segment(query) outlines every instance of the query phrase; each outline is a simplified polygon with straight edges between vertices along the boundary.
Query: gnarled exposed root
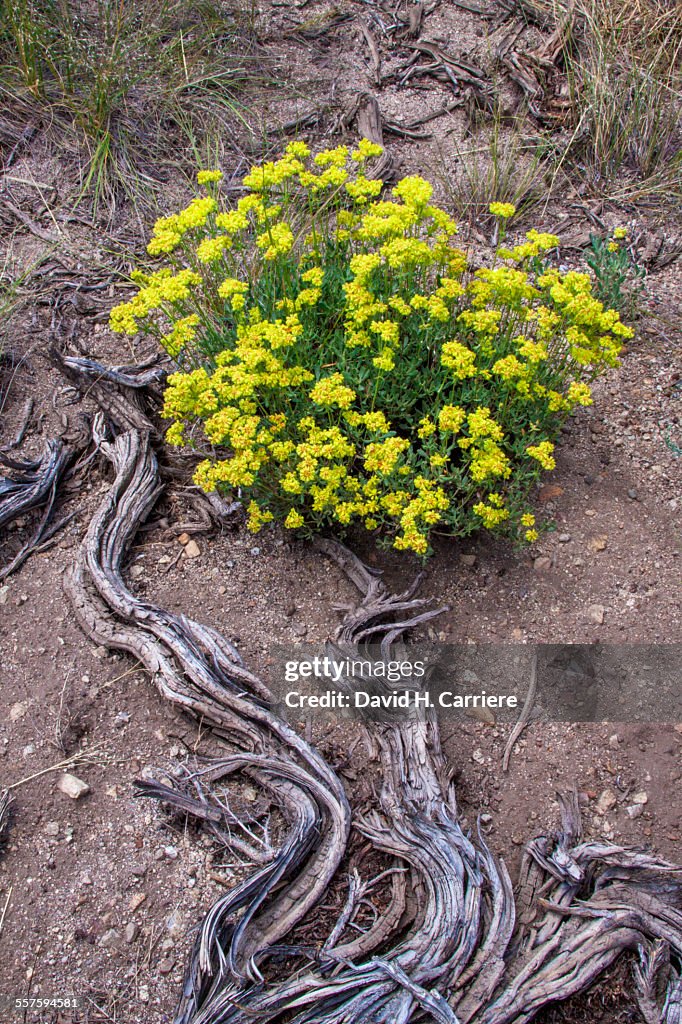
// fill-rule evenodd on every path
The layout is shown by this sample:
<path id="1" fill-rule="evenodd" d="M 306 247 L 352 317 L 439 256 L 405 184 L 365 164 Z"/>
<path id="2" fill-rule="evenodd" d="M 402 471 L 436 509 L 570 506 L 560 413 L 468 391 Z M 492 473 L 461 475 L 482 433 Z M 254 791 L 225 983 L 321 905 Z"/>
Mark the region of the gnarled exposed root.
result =
<path id="1" fill-rule="evenodd" d="M 9 829 L 10 808 L 12 801 L 9 790 L 0 790 L 0 849 L 5 842 Z"/>
<path id="2" fill-rule="evenodd" d="M 37 460 L 23 460 L 11 458 L 0 451 L 0 467 L 5 467 L 14 473 L 12 477 L 0 476 L 0 530 L 17 518 L 42 506 L 43 511 L 31 537 L 8 563 L 0 568 L 0 581 L 18 569 L 33 551 L 57 532 L 66 523 L 65 518 L 55 524 L 52 518 L 54 512 L 58 488 L 74 458 L 74 451 L 63 445 L 60 440 L 47 440 L 43 454 Z"/>
<path id="3" fill-rule="evenodd" d="M 142 661 L 166 699 L 202 718 L 226 744 L 226 754 L 200 774 L 176 782 L 139 784 L 141 794 L 158 798 L 201 820 L 224 842 L 256 861 L 252 874 L 216 901 L 202 924 L 187 973 L 176 1024 L 247 1024 L 284 1021 L 299 1024 L 402 1024 L 417 1019 L 462 1024 L 506 1024 L 531 1020 L 542 1006 L 584 990 L 624 951 L 640 957 L 634 976 L 642 1006 L 664 1024 L 679 1024 L 682 995 L 682 870 L 643 853 L 608 844 L 581 842 L 577 798 L 562 800 L 562 830 L 527 844 L 516 902 L 505 865 L 494 858 L 481 839 L 466 834 L 460 825 L 453 783 L 441 751 L 437 720 L 426 712 L 422 718 L 366 726 L 376 760 L 376 800 L 373 809 L 353 815 L 340 780 L 318 752 L 270 710 L 267 687 L 245 667 L 233 646 L 209 627 L 161 609 L 131 594 L 120 575 L 125 551 L 161 490 L 150 435 L 126 421 L 118 438 L 98 442 L 115 469 L 115 481 L 92 521 L 66 586 L 82 627 L 99 643 L 129 651 Z M 388 654 L 407 628 L 438 614 L 410 591 L 392 596 L 377 575 L 339 544 L 320 540 L 318 548 L 336 561 L 361 592 L 360 602 L 338 629 L 332 643 L 347 648 L 371 641 Z M 265 793 L 287 826 L 276 849 L 261 841 L 248 818 L 239 821 L 220 788 L 243 776 Z M 325 932 L 312 944 L 296 942 L 299 931 L 326 892 L 345 880 L 346 892 L 335 921 L 316 923 Z M 363 837 L 376 877 L 363 877 L 357 857 L 339 873 L 353 831 Z M 359 913 L 369 889 L 387 892 L 383 907 L 374 898 L 370 924 Z"/>

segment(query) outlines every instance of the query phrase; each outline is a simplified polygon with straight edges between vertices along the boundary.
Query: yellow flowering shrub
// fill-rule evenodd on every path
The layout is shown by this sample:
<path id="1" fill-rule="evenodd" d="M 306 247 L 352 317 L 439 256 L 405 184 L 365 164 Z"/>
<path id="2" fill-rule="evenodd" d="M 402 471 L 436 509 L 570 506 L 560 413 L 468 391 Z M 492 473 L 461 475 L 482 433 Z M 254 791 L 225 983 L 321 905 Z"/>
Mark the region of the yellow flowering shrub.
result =
<path id="1" fill-rule="evenodd" d="M 206 192 L 183 210 L 156 222 L 148 253 L 164 258 L 158 271 L 136 274 L 137 294 L 111 311 L 111 325 L 117 332 L 154 334 L 178 366 L 166 385 L 164 416 L 172 421 L 166 439 L 183 445 L 188 426 L 197 445 L 201 424 L 207 456 L 196 469 L 195 482 L 206 490 L 235 491 L 243 498 L 252 531 L 274 520 L 306 534 L 359 522 L 400 549 L 428 555 L 432 534 L 465 535 L 483 527 L 533 541 L 538 535 L 528 496 L 543 470 L 554 468 L 553 446 L 563 421 L 575 406 L 591 403 L 590 382 L 606 367 L 615 366 L 622 340 L 632 332 L 594 297 L 587 275 L 553 270 L 546 255 L 559 239 L 533 230 L 514 248 L 499 247 L 492 267 L 470 270 L 466 252 L 455 245 L 456 226 L 447 213 L 433 204 L 431 184 L 418 176 L 405 177 L 387 196 L 367 168 L 381 148 L 363 139 L 352 152 L 344 145 L 313 155 L 303 141 L 291 142 L 280 159 L 254 167 L 243 180 L 243 194 L 232 207 L 220 197 L 220 171 L 201 171 L 197 179 Z M 491 208 L 502 221 L 514 213 L 507 203 Z"/>

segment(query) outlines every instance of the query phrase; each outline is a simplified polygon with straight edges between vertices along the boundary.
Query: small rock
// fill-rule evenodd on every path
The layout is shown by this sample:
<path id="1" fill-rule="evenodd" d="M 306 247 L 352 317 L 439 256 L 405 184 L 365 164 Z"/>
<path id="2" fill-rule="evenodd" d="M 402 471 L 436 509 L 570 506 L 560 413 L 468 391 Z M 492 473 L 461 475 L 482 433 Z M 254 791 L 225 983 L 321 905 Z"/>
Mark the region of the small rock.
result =
<path id="1" fill-rule="evenodd" d="M 600 815 L 604 815 L 617 804 L 617 795 L 611 790 L 606 789 L 602 792 L 597 801 L 595 808 L 596 812 Z"/>
<path id="2" fill-rule="evenodd" d="M 184 531 L 183 533 L 179 535 L 177 539 L 179 544 L 183 546 L 187 545 L 190 541 L 190 535 Z"/>
<path id="3" fill-rule="evenodd" d="M 9 713 L 9 718 L 11 722 L 15 722 L 24 717 L 28 708 L 28 702 L 16 702 L 10 706 Z"/>
<path id="4" fill-rule="evenodd" d="M 638 500 L 638 492 L 636 488 L 630 488 L 627 492 L 628 498 L 633 501 Z"/>
<path id="5" fill-rule="evenodd" d="M 594 623 L 599 625 L 603 624 L 605 615 L 605 608 L 601 605 L 596 604 L 589 606 L 587 612 L 589 620 Z"/>
<path id="6" fill-rule="evenodd" d="M 631 819 L 636 819 L 642 816 L 644 810 L 643 805 L 639 804 L 634 804 L 626 807 L 625 810 L 626 815 Z"/>
<path id="7" fill-rule="evenodd" d="M 191 559 L 199 557 L 201 553 L 199 546 L 192 538 L 187 543 L 184 548 L 184 556 Z"/>
<path id="8" fill-rule="evenodd" d="M 126 712 L 119 712 L 116 716 L 114 720 L 114 726 L 119 729 L 122 728 L 129 723 L 131 719 L 131 715 Z"/>
<path id="9" fill-rule="evenodd" d="M 174 846 L 170 845 L 163 848 L 163 854 L 167 859 L 172 860 L 177 859 L 178 855 L 178 849 Z"/>
<path id="10" fill-rule="evenodd" d="M 562 544 L 568 543 L 572 540 L 571 534 L 567 533 L 562 533 L 558 535 L 558 541 Z"/>
<path id="11" fill-rule="evenodd" d="M 633 804 L 644 805 L 648 803 L 648 795 L 646 791 L 639 791 L 631 796 L 631 800 Z"/>
<path id="12" fill-rule="evenodd" d="M 67 796 L 74 800 L 79 799 L 86 795 L 90 792 L 90 786 L 82 780 L 70 773 L 64 773 L 60 778 L 57 784 L 59 790 Z"/>
<path id="13" fill-rule="evenodd" d="M 169 974 L 172 970 L 175 964 L 175 960 L 171 958 L 163 958 L 159 963 L 159 972 L 163 975 Z"/>
<path id="14" fill-rule="evenodd" d="M 607 535 L 600 535 L 590 539 L 589 544 L 589 549 L 594 553 L 603 551 L 607 548 L 608 540 Z"/>
<path id="15" fill-rule="evenodd" d="M 22 754 L 24 758 L 31 756 L 35 753 L 36 749 L 34 744 L 27 744 L 23 749 Z"/>
<path id="16" fill-rule="evenodd" d="M 469 567 L 473 567 L 476 563 L 478 557 L 474 554 L 459 554 L 459 560 L 461 564 Z"/>
<path id="17" fill-rule="evenodd" d="M 137 579 L 141 577 L 144 573 L 144 566 L 138 564 L 134 564 L 130 569 L 130 575 L 133 579 Z"/>
<path id="18" fill-rule="evenodd" d="M 307 625 L 300 623 L 292 623 L 291 629 L 294 636 L 300 637 L 304 637 L 307 632 Z"/>
<path id="19" fill-rule="evenodd" d="M 535 558 L 533 565 L 534 570 L 540 572 L 547 571 L 551 566 L 551 559 L 546 556 L 539 556 Z"/>
<path id="20" fill-rule="evenodd" d="M 483 825 L 487 825 L 491 824 L 492 820 L 492 815 L 487 813 L 480 814 L 480 820 Z"/>
<path id="21" fill-rule="evenodd" d="M 170 936 L 176 939 L 181 938 L 184 934 L 185 931 L 183 919 L 178 911 L 174 911 L 169 917 L 166 922 L 166 927 Z"/>
<path id="22" fill-rule="evenodd" d="M 130 872 L 134 877 L 141 878 L 146 874 L 147 868 L 145 864 L 137 863 L 130 866 Z"/>
<path id="23" fill-rule="evenodd" d="M 140 928 L 138 924 L 134 922 L 130 922 L 126 927 L 124 931 L 124 938 L 126 943 L 130 945 L 135 941 L 139 934 Z"/>
<path id="24" fill-rule="evenodd" d="M 480 765 L 485 764 L 485 757 L 480 749 L 481 748 L 477 748 L 473 751 L 472 758 L 473 761 Z"/>
<path id="25" fill-rule="evenodd" d="M 147 895 L 144 893 L 137 893 L 131 897 L 129 904 L 130 910 L 134 912 L 136 910 L 147 900 Z"/>
<path id="26" fill-rule="evenodd" d="M 148 986 L 144 985 L 140 985 L 138 991 L 138 996 L 139 1000 L 143 1003 L 147 1003 L 149 1000 L 149 991 Z"/>
<path id="27" fill-rule="evenodd" d="M 609 737 L 609 747 L 613 750 L 619 749 L 620 740 L 618 734 L 614 734 Z"/>
<path id="28" fill-rule="evenodd" d="M 89 872 L 84 872 L 81 876 L 80 880 L 81 885 L 88 886 L 93 886 L 93 881 L 92 877 Z"/>
<path id="29" fill-rule="evenodd" d="M 8 585 L 3 585 L 0 589 L 0 605 L 4 605 L 7 603 L 9 596 L 9 589 L 10 589 Z"/>
<path id="30" fill-rule="evenodd" d="M 110 948 L 116 946 L 120 940 L 120 935 L 116 929 L 110 929 L 101 936 L 99 943 L 100 945 L 106 948 Z"/>
<path id="31" fill-rule="evenodd" d="M 555 484 L 547 484 L 542 486 L 538 495 L 539 501 L 545 503 L 559 497 L 564 493 L 564 489 L 560 486 Z"/>
<path id="32" fill-rule="evenodd" d="M 218 588 L 218 593 L 222 596 L 226 594 L 227 592 L 227 587 L 224 585 L 220 585 Z"/>
<path id="33" fill-rule="evenodd" d="M 50 836 L 54 837 L 58 836 L 60 829 L 59 823 L 54 821 L 50 821 L 46 823 L 45 830 L 46 834 Z"/>
<path id="34" fill-rule="evenodd" d="M 250 554 L 255 557 L 259 555 L 261 551 L 261 548 L 257 546 L 253 546 L 255 547 L 250 548 Z"/>

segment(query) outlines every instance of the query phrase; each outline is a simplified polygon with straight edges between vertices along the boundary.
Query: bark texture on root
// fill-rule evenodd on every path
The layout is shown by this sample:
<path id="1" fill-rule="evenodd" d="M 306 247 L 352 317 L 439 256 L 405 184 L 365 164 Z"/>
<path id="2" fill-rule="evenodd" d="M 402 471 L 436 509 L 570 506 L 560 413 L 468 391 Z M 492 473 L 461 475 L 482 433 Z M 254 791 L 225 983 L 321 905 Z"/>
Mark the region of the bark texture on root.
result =
<path id="1" fill-rule="evenodd" d="M 75 458 L 75 451 L 63 444 L 60 440 L 51 439 L 46 442 L 42 455 L 36 460 L 15 459 L 0 451 L 0 467 L 10 471 L 13 476 L 0 476 L 0 532 L 14 520 L 41 507 L 42 512 L 30 538 L 10 561 L 0 568 L 0 582 L 19 568 L 31 553 L 51 538 L 71 517 L 55 522 L 53 518 L 56 505 L 58 489 Z"/>
<path id="2" fill-rule="evenodd" d="M 376 796 L 372 809 L 353 812 L 339 777 L 315 749 L 270 710 L 267 686 L 246 668 L 234 647 L 211 628 L 157 607 L 131 594 L 121 577 L 126 550 L 160 493 L 159 473 L 149 433 L 134 425 L 132 415 L 114 440 L 97 439 L 116 472 L 112 487 L 93 518 L 66 585 L 81 626 L 97 643 L 128 651 L 142 661 L 164 697 L 202 719 L 225 743 L 225 755 L 196 776 L 165 783 L 141 782 L 139 794 L 157 798 L 200 820 L 243 856 L 252 851 L 253 873 L 215 902 L 202 924 L 190 959 L 176 1024 L 285 1024 L 396 1024 L 424 1020 L 460 1024 L 523 1024 L 550 1002 L 565 999 L 590 986 L 621 953 L 632 952 L 638 962 L 632 976 L 647 1020 L 679 1024 L 682 1001 L 682 870 L 647 854 L 606 843 L 582 842 L 576 794 L 562 799 L 562 828 L 527 843 L 516 895 L 503 862 L 494 858 L 482 839 L 462 831 L 451 776 L 441 750 L 436 718 L 367 725 L 367 737 L 375 760 Z M 331 649 L 356 650 L 368 641 L 392 652 L 408 628 L 438 613 L 414 596 L 415 586 L 399 596 L 390 593 L 376 574 L 339 543 L 319 541 L 319 552 L 335 560 L 360 591 L 360 599 L 330 641 Z M 221 794 L 221 785 L 233 778 L 246 778 L 276 806 L 286 827 L 276 848 L 257 846 Z M 296 937 L 330 889 L 346 887 L 339 914 L 313 948 Z M 385 869 L 363 878 L 357 859 L 340 871 L 353 834 Z M 364 928 L 359 911 L 378 884 L 387 893 Z"/>

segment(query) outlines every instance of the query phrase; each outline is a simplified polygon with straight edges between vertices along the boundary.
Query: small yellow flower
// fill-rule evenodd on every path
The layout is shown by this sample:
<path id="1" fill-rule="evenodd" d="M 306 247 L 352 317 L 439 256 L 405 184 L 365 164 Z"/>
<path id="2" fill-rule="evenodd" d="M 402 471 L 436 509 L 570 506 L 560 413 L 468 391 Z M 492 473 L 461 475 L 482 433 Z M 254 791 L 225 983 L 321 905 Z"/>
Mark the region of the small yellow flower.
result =
<path id="1" fill-rule="evenodd" d="M 202 185 L 212 183 L 218 183 L 223 180 L 224 174 L 218 170 L 200 170 L 197 175 L 197 181 L 199 185 Z"/>
<path id="2" fill-rule="evenodd" d="M 288 514 L 284 522 L 284 526 L 289 529 L 297 529 L 304 525 L 304 517 L 295 509 L 291 509 Z"/>
<path id="3" fill-rule="evenodd" d="M 516 208 L 513 204 L 504 202 L 494 202 L 489 205 L 490 213 L 503 219 L 507 219 L 513 216 L 516 212 Z"/>

